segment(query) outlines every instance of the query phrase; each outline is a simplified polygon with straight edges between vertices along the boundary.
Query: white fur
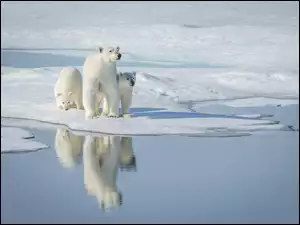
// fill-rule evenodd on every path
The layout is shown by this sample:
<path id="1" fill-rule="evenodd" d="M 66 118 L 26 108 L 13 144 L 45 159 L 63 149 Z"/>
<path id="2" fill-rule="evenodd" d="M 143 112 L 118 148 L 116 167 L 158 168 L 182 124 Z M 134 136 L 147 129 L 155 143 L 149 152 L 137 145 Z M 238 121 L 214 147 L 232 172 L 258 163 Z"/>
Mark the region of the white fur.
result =
<path id="1" fill-rule="evenodd" d="M 85 115 L 86 119 L 95 117 L 99 112 L 99 98 L 98 100 L 99 86 L 107 99 L 107 108 L 108 108 L 106 116 L 115 117 L 119 117 L 119 107 L 118 109 L 120 99 L 118 89 L 116 77 L 117 75 L 116 62 L 119 58 L 118 59 L 119 52 L 119 48 L 104 47 L 104 48 L 101 47 L 97 53 L 92 54 L 87 57 L 84 63 L 83 68 L 83 103 L 85 110 Z"/>
<path id="2" fill-rule="evenodd" d="M 71 108 L 75 105 L 77 109 L 83 109 L 82 98 L 82 77 L 80 72 L 76 68 L 70 67 L 66 67 L 61 70 L 59 77 L 55 85 L 54 89 L 54 93 L 56 100 L 56 104 L 58 108 L 65 110 L 67 110 Z"/>
<path id="3" fill-rule="evenodd" d="M 121 203 L 121 194 L 117 187 L 116 183 L 117 173 L 119 165 L 120 151 L 120 137 L 116 136 L 108 136 L 98 137 L 86 136 L 83 149 L 84 182 L 86 188 L 89 194 L 96 196 L 101 208 L 107 209 L 119 207 Z"/>
<path id="4" fill-rule="evenodd" d="M 72 132 L 65 128 L 58 128 L 56 134 L 55 141 L 55 145 L 56 153 L 61 163 L 64 167 L 69 167 L 67 168 L 74 167 L 76 164 L 77 158 L 81 151 L 82 151 L 83 137 L 81 136 L 74 135 Z"/>
<path id="5" fill-rule="evenodd" d="M 136 167 L 135 162 L 135 157 L 133 151 L 132 137 L 121 137 L 121 143 L 120 160 L 120 166 L 127 169 L 132 169 L 132 167 L 135 171 Z"/>
<path id="6" fill-rule="evenodd" d="M 117 74 L 118 78 L 118 88 L 120 97 L 121 107 L 121 115 L 123 115 L 127 114 L 130 107 L 132 103 L 133 89 L 134 86 L 136 81 L 136 73 L 134 72 L 127 72 L 125 73 L 119 73 Z M 100 99 L 100 102 L 103 101 L 103 110 L 102 114 L 104 115 L 107 114 L 108 110 L 108 107 L 106 99 L 104 95 L 102 94 L 99 99 Z M 134 82 L 133 84 L 130 82 Z"/>

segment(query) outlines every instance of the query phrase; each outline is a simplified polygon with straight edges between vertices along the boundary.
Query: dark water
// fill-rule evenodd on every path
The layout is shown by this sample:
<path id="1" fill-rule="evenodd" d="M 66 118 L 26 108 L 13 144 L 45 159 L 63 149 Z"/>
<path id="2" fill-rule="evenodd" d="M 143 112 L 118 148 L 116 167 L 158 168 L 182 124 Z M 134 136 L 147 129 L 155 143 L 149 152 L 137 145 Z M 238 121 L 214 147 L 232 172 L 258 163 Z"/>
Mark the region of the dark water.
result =
<path id="1" fill-rule="evenodd" d="M 256 223 L 298 223 L 299 207 L 299 143 L 298 132 L 275 132 L 257 133 L 253 136 L 224 138 L 210 138 L 167 136 L 131 137 L 108 136 L 104 137 L 78 136 L 67 130 L 38 130 L 28 129 L 35 133 L 36 140 L 48 144 L 50 148 L 31 153 L 1 155 L 1 223 L 10 223 L 134 223 L 138 222 L 145 223 Z M 55 147 L 55 140 L 60 143 L 59 147 Z"/>

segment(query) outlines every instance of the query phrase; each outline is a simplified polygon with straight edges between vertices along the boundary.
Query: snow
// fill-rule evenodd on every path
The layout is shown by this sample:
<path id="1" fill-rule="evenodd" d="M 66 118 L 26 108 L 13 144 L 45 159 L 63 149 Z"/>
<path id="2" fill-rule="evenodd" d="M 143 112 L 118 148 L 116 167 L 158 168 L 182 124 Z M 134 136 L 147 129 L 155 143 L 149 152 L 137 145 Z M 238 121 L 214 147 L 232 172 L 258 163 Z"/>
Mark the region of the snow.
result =
<path id="1" fill-rule="evenodd" d="M 203 104 L 217 103 L 226 104 L 232 107 L 277 104 L 298 104 L 299 92 L 299 2 L 173 2 L 172 7 L 166 2 L 12 2 L 1 2 L 1 116 L 7 118 L 20 118 L 65 125 L 74 130 L 129 135 L 153 135 L 168 134 L 216 136 L 248 134 L 257 130 L 286 130 L 286 125 L 270 120 L 263 115 L 247 113 L 243 115 L 231 115 L 223 113 L 202 113 Z M 70 110 L 64 113 L 56 108 L 53 93 L 53 88 L 61 68 L 65 66 L 76 66 L 81 72 L 84 59 L 98 45 L 107 43 L 120 46 L 123 57 L 117 64 L 119 71 L 137 71 L 137 79 L 131 111 L 133 118 L 99 118 L 89 121 L 84 120 L 84 111 Z"/>
<path id="2" fill-rule="evenodd" d="M 16 152 L 23 152 L 41 150 L 39 149 L 47 148 L 48 146 L 39 142 L 31 140 L 35 137 L 34 136 L 33 134 L 23 129 L 14 127 L 1 127 L 1 153 Z"/>

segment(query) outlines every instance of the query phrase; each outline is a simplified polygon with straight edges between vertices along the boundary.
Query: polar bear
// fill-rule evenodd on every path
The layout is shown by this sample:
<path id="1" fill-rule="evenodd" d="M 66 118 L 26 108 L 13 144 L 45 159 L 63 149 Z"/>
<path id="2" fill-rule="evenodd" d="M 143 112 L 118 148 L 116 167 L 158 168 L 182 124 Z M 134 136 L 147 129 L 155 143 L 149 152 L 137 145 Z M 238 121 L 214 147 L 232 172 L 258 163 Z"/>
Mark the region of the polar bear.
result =
<path id="1" fill-rule="evenodd" d="M 61 70 L 61 71 L 58 79 L 55 85 L 54 89 L 54 93 L 56 100 L 56 104 L 58 108 L 65 110 L 67 110 L 71 108 L 75 105 L 77 109 L 83 109 L 82 98 L 82 77 L 80 72 L 78 69 L 71 67 L 66 67 Z"/>
<path id="2" fill-rule="evenodd" d="M 116 183 L 117 174 L 119 165 L 120 151 L 120 137 L 116 136 L 111 136 L 95 137 L 88 135 L 85 139 L 83 147 L 83 157 L 84 179 L 84 183 L 87 190 L 89 194 L 94 195 L 97 199 L 100 205 L 100 209 L 105 209 L 116 208 L 120 206 L 122 202 L 122 194 L 118 189 Z"/>
<path id="3" fill-rule="evenodd" d="M 119 51 L 119 47 L 114 48 L 112 47 L 99 47 L 97 52 L 87 56 L 83 66 L 83 103 L 85 110 L 85 115 L 86 119 L 93 118 L 99 113 L 99 99 L 97 99 L 97 96 L 100 86 L 107 100 L 107 108 L 108 108 L 106 116 L 111 117 L 119 117 L 119 104 L 120 98 L 118 90 L 117 80 L 117 76 L 116 61 L 121 59 L 122 54 Z"/>
<path id="4" fill-rule="evenodd" d="M 55 138 L 55 145 L 56 153 L 63 167 L 70 168 L 75 166 L 76 164 L 77 159 L 82 150 L 83 141 L 83 137 L 75 135 L 70 131 L 66 128 L 57 128 L 57 130 Z"/>
<path id="5" fill-rule="evenodd" d="M 118 73 L 117 74 L 117 81 L 121 104 L 121 112 L 120 116 L 124 116 L 124 115 L 128 114 L 128 111 L 132 103 L 133 89 L 135 85 L 136 81 L 136 72 L 120 72 Z M 106 115 L 107 114 L 109 109 L 107 103 L 105 96 L 104 97 L 104 94 L 100 96 L 100 102 L 103 102 L 103 108 L 102 115 Z M 100 92 L 102 92 L 101 89 Z"/>

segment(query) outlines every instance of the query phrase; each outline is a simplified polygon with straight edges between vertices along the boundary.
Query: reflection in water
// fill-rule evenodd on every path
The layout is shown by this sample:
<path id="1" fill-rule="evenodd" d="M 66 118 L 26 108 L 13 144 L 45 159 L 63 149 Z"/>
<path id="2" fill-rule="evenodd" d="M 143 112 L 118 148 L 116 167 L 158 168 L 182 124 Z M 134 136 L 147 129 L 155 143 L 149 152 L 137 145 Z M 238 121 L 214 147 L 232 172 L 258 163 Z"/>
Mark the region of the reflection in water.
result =
<path id="1" fill-rule="evenodd" d="M 78 136 L 73 134 L 72 132 L 65 128 L 58 128 L 56 134 L 55 141 L 55 145 L 56 153 L 62 165 L 67 168 L 74 167 L 76 164 L 78 157 L 82 150 L 83 138 L 82 136 Z"/>
<path id="2" fill-rule="evenodd" d="M 121 205 L 122 199 L 122 194 L 118 189 L 116 183 L 117 172 L 119 164 L 120 152 L 120 137 L 116 136 L 110 136 L 98 137 L 86 136 L 83 149 L 84 178 L 85 186 L 89 194 L 94 195 L 97 199 L 101 207 L 105 209 L 110 208 L 115 208 Z"/>
<path id="3" fill-rule="evenodd" d="M 108 136 L 100 136 L 96 137 L 88 135 L 86 136 L 83 144 L 83 136 L 79 136 L 75 135 L 70 131 L 64 128 L 58 128 L 57 131 L 55 141 L 55 145 L 57 156 L 64 167 L 74 167 L 77 161 L 77 159 L 81 151 L 83 151 L 84 184 L 88 194 L 95 196 L 99 203 L 101 209 L 105 209 L 116 208 L 120 206 L 122 202 L 122 193 L 118 188 L 116 183 L 117 181 L 117 175 L 118 169 L 130 171 L 136 171 L 136 162 L 133 150 L 132 137 Z"/>
<path id="4" fill-rule="evenodd" d="M 135 156 L 133 152 L 133 150 L 132 137 L 121 137 L 121 142 L 120 161 L 120 168 L 123 172 L 123 170 L 130 171 L 136 171 L 136 161 Z"/>

